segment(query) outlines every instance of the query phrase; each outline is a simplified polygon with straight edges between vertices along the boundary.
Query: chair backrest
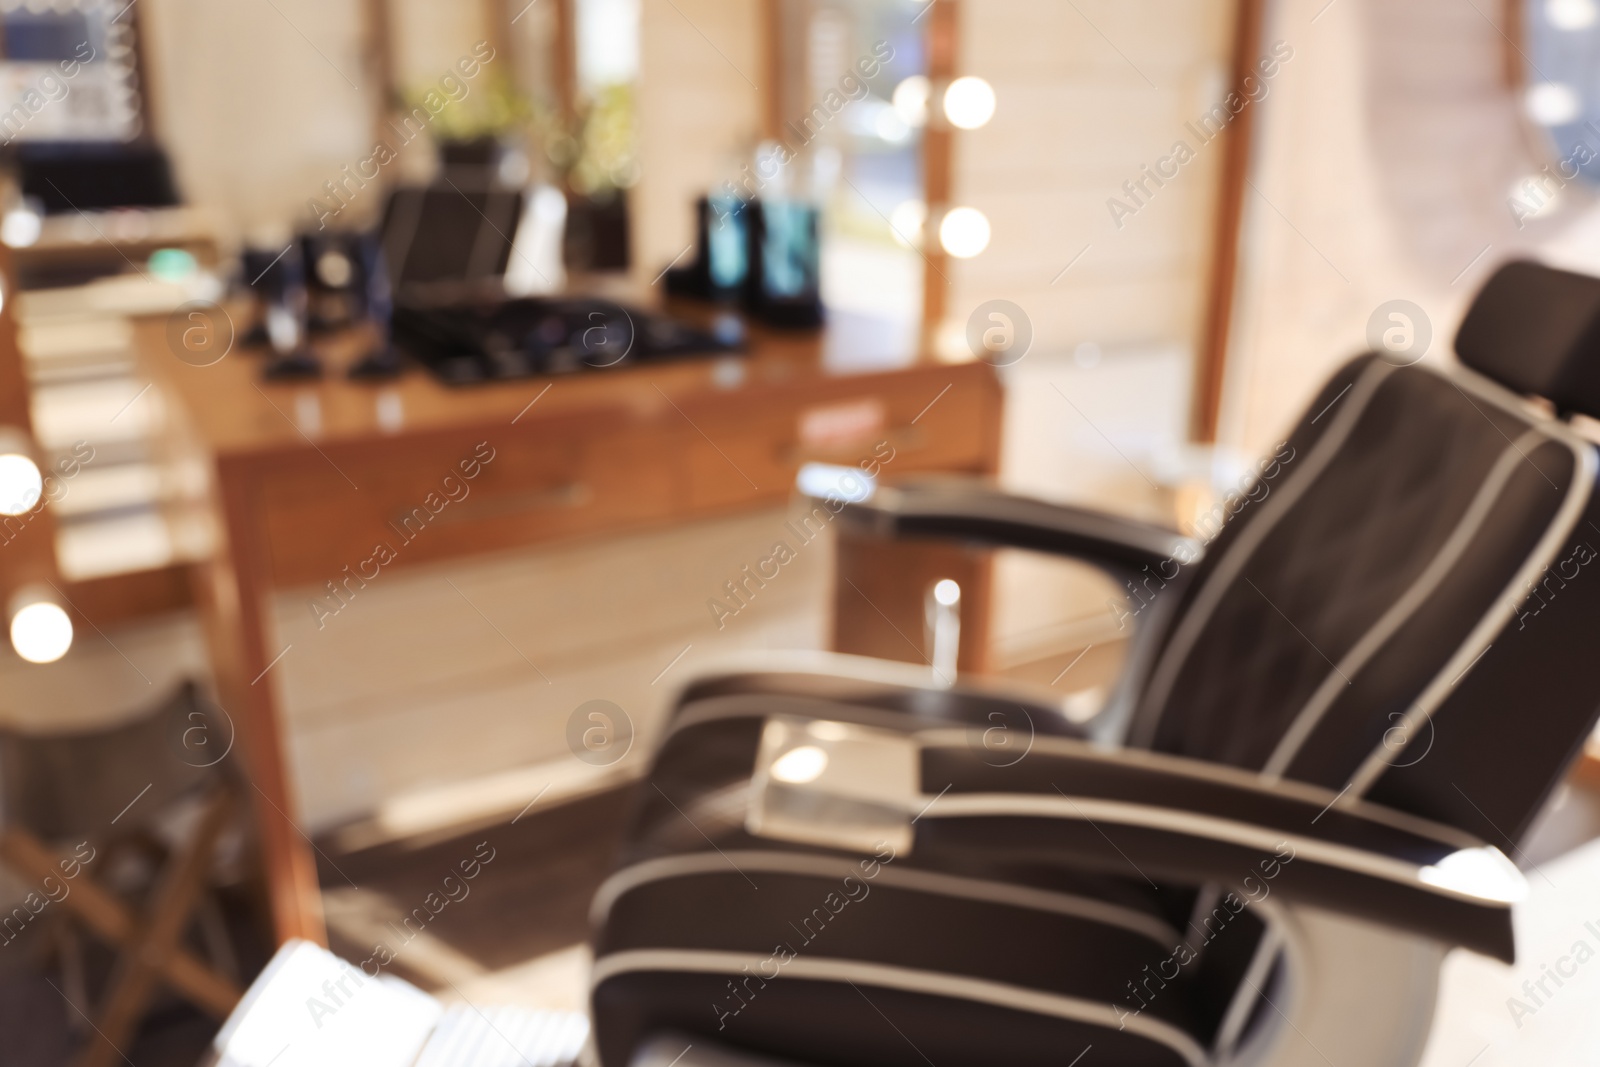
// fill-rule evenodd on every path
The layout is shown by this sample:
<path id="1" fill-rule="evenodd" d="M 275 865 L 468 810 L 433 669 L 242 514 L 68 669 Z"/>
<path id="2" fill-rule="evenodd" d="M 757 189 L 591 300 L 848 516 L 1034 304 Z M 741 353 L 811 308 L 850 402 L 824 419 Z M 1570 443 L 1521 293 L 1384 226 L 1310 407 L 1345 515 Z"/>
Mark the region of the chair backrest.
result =
<path id="1" fill-rule="evenodd" d="M 1374 353 L 1343 366 L 1316 397 L 1257 486 L 1196 567 L 1147 677 L 1130 731 L 1130 743 L 1316 784 L 1467 829 L 1494 844 L 1516 843 L 1593 726 L 1600 707 L 1600 676 L 1585 655 L 1600 637 L 1600 520 L 1596 449 L 1548 409 L 1600 415 L 1600 280 L 1520 262 L 1502 267 L 1475 301 L 1455 341 L 1462 367 L 1399 366 Z"/>
<path id="2" fill-rule="evenodd" d="M 79 839 L 100 840 L 149 825 L 175 801 L 228 772 L 227 754 L 232 742 L 232 725 L 205 702 L 192 682 L 185 682 L 169 697 L 132 720 L 107 728 L 67 733 L 37 735 L 0 730 L 0 826 L 19 825 L 45 840 Z"/>

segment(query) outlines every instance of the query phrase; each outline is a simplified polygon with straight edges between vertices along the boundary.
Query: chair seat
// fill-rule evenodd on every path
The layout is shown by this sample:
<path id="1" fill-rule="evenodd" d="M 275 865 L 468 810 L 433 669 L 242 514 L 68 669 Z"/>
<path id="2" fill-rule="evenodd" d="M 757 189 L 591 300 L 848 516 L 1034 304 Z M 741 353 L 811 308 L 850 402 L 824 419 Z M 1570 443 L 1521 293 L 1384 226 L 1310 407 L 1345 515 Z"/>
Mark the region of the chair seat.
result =
<path id="1" fill-rule="evenodd" d="M 763 719 L 783 698 L 761 694 L 768 685 L 790 687 L 792 679 L 754 674 L 724 677 L 690 693 L 643 792 L 625 857 L 596 898 L 594 998 L 603 1062 L 627 1063 L 637 1044 L 662 1031 L 682 1032 L 788 1058 L 839 1064 L 841 1047 L 859 1064 L 923 1064 L 911 1041 L 946 1064 L 1059 1064 L 1093 1043 L 1097 1062 L 1152 1064 L 1199 1062 L 1220 1018 L 1214 961 L 1177 962 L 1197 893 L 1064 865 L 1033 867 L 929 850 L 898 857 L 887 844 L 866 858 L 763 839 L 745 830 L 750 785 Z M 1213 955 L 1248 958 L 1259 925 L 1248 915 Z M 867 695 L 878 707 L 831 705 L 839 717 L 877 713 L 905 695 L 889 686 Z M 971 694 L 943 691 L 947 712 L 971 722 Z"/>
<path id="2" fill-rule="evenodd" d="M 1090 894 L 1038 889 L 995 878 L 961 877 L 909 866 L 902 859 L 854 859 L 793 851 L 708 850 L 626 868 L 601 893 L 603 935 L 596 945 L 593 998 L 597 1014 L 611 1023 L 598 1035 L 604 1062 L 626 1063 L 639 1042 L 663 1030 L 688 1033 L 795 1060 L 916 1067 L 929 1051 L 941 1066 L 1062 1064 L 1092 1044 L 1096 1063 L 1152 1065 L 1202 1063 L 1212 1027 L 1195 994 L 1198 966 L 1181 967 L 1174 953 L 1182 939 L 1149 895 L 1130 892 L 1120 904 Z"/>

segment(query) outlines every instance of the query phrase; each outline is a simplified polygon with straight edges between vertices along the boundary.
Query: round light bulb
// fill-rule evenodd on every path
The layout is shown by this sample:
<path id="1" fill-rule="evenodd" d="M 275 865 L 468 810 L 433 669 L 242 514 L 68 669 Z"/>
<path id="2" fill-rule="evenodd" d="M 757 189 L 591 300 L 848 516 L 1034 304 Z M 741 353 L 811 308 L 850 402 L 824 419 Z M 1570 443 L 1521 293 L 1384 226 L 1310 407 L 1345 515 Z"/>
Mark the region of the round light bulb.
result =
<path id="1" fill-rule="evenodd" d="M 61 607 L 48 601 L 36 601 L 23 607 L 13 615 L 10 625 L 10 637 L 17 654 L 29 662 L 43 664 L 59 660 L 70 648 L 73 637 L 73 627 L 69 616 Z"/>
<path id="2" fill-rule="evenodd" d="M 1529 87 L 1525 95 L 1524 101 L 1527 112 L 1534 121 L 1544 126 L 1559 126 L 1571 123 L 1581 116 L 1582 106 L 1580 98 L 1571 86 L 1554 82 L 1542 82 Z"/>
<path id="3" fill-rule="evenodd" d="M 1540 174 L 1532 174 L 1517 183 L 1508 191 L 1508 199 L 1518 208 L 1520 218 L 1542 218 L 1555 214 L 1563 204 L 1563 197 L 1559 188 L 1549 188 L 1544 184 L 1545 178 Z"/>
<path id="4" fill-rule="evenodd" d="M 39 215 L 26 208 L 15 208 L 5 213 L 0 220 L 0 241 L 11 248 L 25 248 L 34 245 L 42 234 L 42 220 Z"/>
<path id="5" fill-rule="evenodd" d="M 970 258 L 979 254 L 988 246 L 991 236 L 991 227 L 985 215 L 979 210 L 969 207 L 958 207 L 945 214 L 939 226 L 940 243 L 947 253 L 957 258 Z"/>
<path id="6" fill-rule="evenodd" d="M 985 79 L 974 76 L 963 76 L 952 81 L 945 92 L 943 104 L 946 117 L 952 125 L 962 129 L 976 129 L 986 124 L 993 116 L 996 106 L 996 96 L 992 87 Z"/>
<path id="7" fill-rule="evenodd" d="M 941 579 L 935 585 L 933 591 L 936 602 L 942 606 L 949 607 L 959 603 L 961 596 L 961 591 L 958 583 L 950 579 Z"/>
<path id="8" fill-rule="evenodd" d="M 922 244 L 922 231 L 927 219 L 927 207 L 923 201 L 915 199 L 900 202 L 891 212 L 889 220 L 894 239 L 901 245 L 913 248 L 920 248 Z"/>
<path id="9" fill-rule="evenodd" d="M 827 753 L 822 749 L 816 746 L 807 745 L 792 749 L 773 763 L 771 770 L 771 776 L 779 781 L 791 784 L 804 784 L 816 780 L 825 770 L 829 761 Z"/>
<path id="10" fill-rule="evenodd" d="M 893 144 L 898 144 L 907 140 L 911 134 L 911 126 L 903 120 L 896 110 L 891 107 L 885 107 L 879 111 L 874 122 L 874 131 L 881 140 Z"/>
<path id="11" fill-rule="evenodd" d="M 1586 29 L 1594 25 L 1600 12 L 1594 0 L 1546 0 L 1544 7 L 1545 17 L 1552 26 L 1563 31 L 1576 31 Z"/>
<path id="12" fill-rule="evenodd" d="M 38 503 L 42 490 L 42 479 L 40 471 L 32 459 L 19 453 L 0 454 L 0 515 L 19 515 L 31 509 Z"/>
<path id="13" fill-rule="evenodd" d="M 895 112 L 908 127 L 916 128 L 926 124 L 931 87 L 928 79 L 921 75 L 913 75 L 904 79 L 896 85 L 891 98 Z"/>

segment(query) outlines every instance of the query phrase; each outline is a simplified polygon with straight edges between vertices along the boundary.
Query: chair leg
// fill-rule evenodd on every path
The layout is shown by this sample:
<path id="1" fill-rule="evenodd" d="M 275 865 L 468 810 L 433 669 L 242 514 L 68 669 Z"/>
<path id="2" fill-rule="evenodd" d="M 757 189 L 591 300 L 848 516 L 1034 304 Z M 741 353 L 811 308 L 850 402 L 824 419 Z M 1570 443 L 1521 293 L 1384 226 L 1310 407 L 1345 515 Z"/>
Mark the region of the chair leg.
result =
<path id="1" fill-rule="evenodd" d="M 218 1020 L 226 1019 L 243 994 L 236 982 L 217 972 L 178 944 L 159 965 L 163 980 L 173 989 Z M 140 927 L 134 913 L 122 899 L 85 875 L 72 883 L 71 891 L 59 903 L 100 939 L 118 950 L 127 946 Z M 42 844 L 25 831 L 14 828 L 0 834 L 0 859 L 35 877 L 58 876 L 57 858 Z"/>
<path id="2" fill-rule="evenodd" d="M 212 965 L 217 971 L 233 981 L 238 982 L 240 972 L 237 957 L 230 942 L 225 918 L 216 892 L 207 891 L 203 896 L 197 910 L 197 916 L 200 933 Z"/>
<path id="3" fill-rule="evenodd" d="M 104 1007 L 95 1023 L 96 1032 L 76 1062 L 76 1067 L 109 1067 L 125 1059 L 122 1049 L 133 1035 L 159 979 L 164 964 L 175 950 L 206 881 L 216 841 L 232 816 L 236 804 L 232 790 L 222 789 L 213 794 L 191 841 L 163 872 L 150 912 L 117 961 Z"/>
<path id="4" fill-rule="evenodd" d="M 71 1003 L 88 1004 L 88 990 L 83 943 L 71 916 L 61 916 L 55 926 L 55 937 L 63 985 L 63 992 Z M 83 1016 L 74 1012 L 67 1015 L 69 1025 L 73 1031 L 82 1033 L 87 1031 L 87 1023 Z"/>

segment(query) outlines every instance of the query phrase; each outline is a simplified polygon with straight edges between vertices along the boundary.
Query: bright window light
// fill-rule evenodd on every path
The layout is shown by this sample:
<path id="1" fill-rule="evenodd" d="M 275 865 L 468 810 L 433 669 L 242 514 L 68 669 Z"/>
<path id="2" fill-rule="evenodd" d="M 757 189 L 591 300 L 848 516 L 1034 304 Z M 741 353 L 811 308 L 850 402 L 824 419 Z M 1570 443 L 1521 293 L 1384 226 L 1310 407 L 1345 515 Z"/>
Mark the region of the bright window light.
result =
<path id="1" fill-rule="evenodd" d="M 19 515 L 31 509 L 38 503 L 42 490 L 42 479 L 39 469 L 31 458 L 17 453 L 0 454 L 0 515 Z"/>
<path id="2" fill-rule="evenodd" d="M 957 258 L 971 258 L 981 253 L 988 246 L 991 236 L 991 227 L 985 215 L 979 210 L 969 207 L 958 207 L 948 212 L 941 221 L 939 231 L 941 245 L 948 254 Z"/>
<path id="3" fill-rule="evenodd" d="M 32 663 L 45 664 L 59 660 L 70 648 L 73 637 L 73 626 L 67 613 L 59 606 L 48 601 L 39 600 L 25 605 L 13 615 L 10 626 L 10 635 L 13 646 L 19 656 Z"/>
<path id="4" fill-rule="evenodd" d="M 996 95 L 991 85 L 981 77 L 965 76 L 952 81 L 946 90 L 943 103 L 945 115 L 951 124 L 959 128 L 968 130 L 980 128 L 992 118 L 996 107 Z"/>

